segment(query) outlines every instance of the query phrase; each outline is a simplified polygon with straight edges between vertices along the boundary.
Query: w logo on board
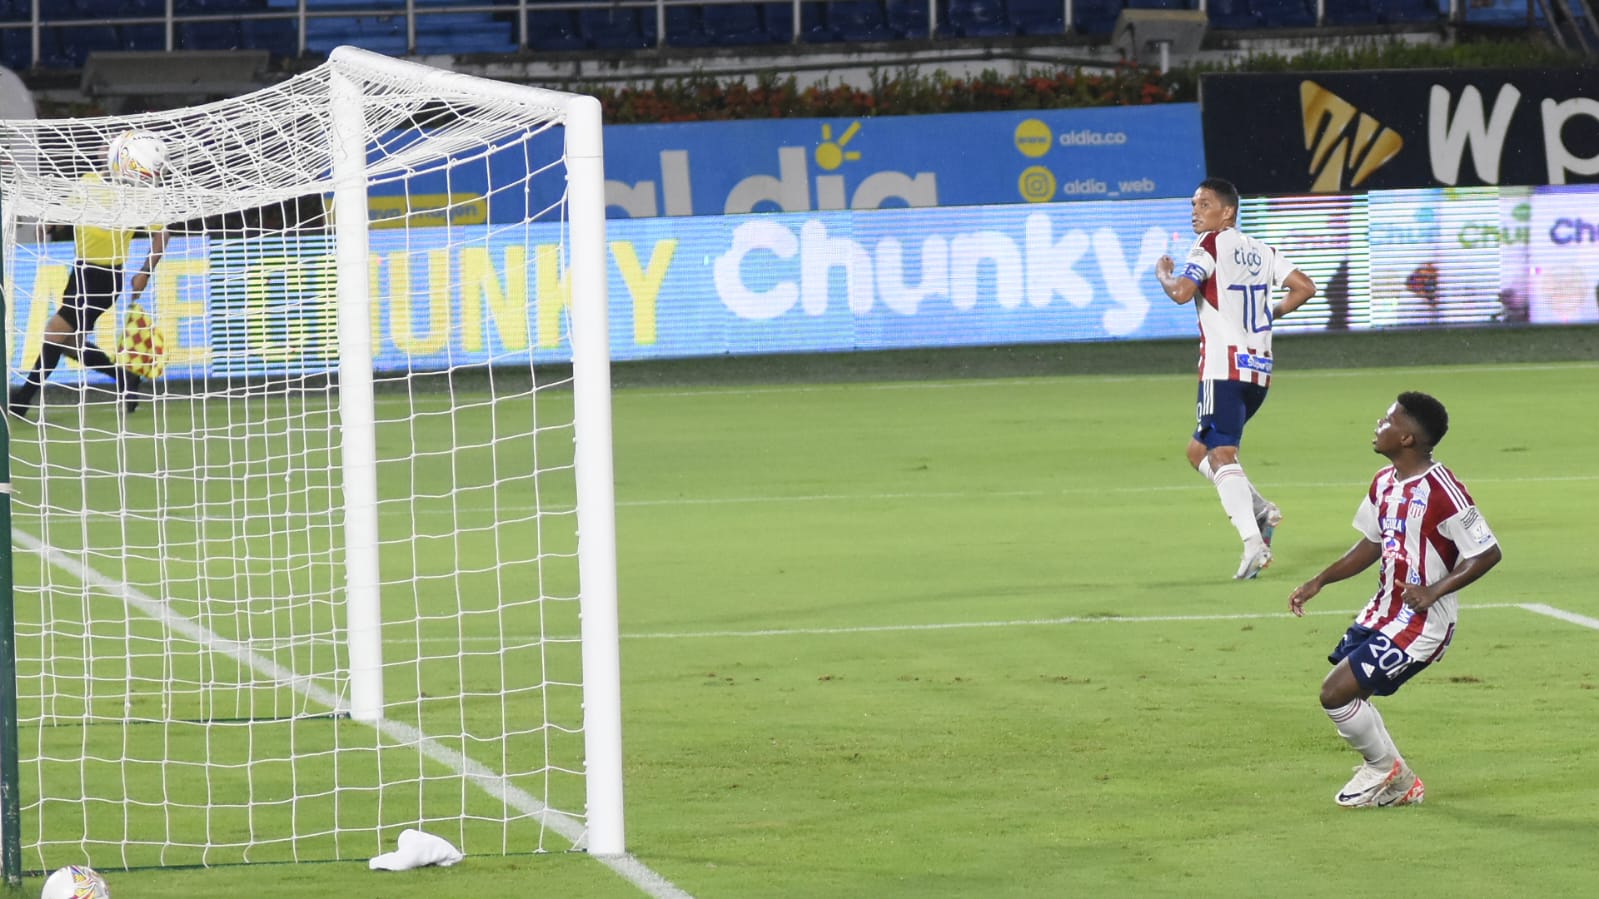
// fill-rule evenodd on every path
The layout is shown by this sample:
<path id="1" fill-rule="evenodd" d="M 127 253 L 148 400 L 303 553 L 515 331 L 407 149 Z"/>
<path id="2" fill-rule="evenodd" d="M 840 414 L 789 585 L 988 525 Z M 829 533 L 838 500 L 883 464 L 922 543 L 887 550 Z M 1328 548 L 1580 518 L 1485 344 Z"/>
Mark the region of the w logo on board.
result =
<path id="1" fill-rule="evenodd" d="M 1314 179 L 1309 189 L 1313 192 L 1339 192 L 1344 190 L 1344 173 L 1352 174 L 1347 187 L 1358 187 L 1374 172 L 1395 157 L 1403 147 L 1403 140 L 1399 134 L 1313 81 L 1305 80 L 1300 85 L 1302 116 L 1306 148 L 1311 151 L 1310 171 Z"/>

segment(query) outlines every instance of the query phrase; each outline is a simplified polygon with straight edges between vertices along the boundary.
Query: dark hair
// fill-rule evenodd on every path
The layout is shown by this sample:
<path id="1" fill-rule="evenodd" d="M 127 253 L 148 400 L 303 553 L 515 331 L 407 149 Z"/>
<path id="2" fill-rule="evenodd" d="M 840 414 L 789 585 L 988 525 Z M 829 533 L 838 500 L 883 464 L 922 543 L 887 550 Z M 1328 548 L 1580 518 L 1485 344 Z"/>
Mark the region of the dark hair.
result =
<path id="1" fill-rule="evenodd" d="M 1208 189 L 1216 195 L 1223 205 L 1237 209 L 1239 205 L 1239 194 L 1237 189 L 1229 180 L 1212 177 L 1204 180 L 1197 186 L 1201 189 Z"/>
<path id="2" fill-rule="evenodd" d="M 1427 394 L 1414 391 L 1409 391 L 1398 394 L 1397 401 L 1401 407 L 1424 431 L 1430 446 L 1436 446 L 1444 437 L 1449 427 L 1447 410 L 1439 400 Z"/>

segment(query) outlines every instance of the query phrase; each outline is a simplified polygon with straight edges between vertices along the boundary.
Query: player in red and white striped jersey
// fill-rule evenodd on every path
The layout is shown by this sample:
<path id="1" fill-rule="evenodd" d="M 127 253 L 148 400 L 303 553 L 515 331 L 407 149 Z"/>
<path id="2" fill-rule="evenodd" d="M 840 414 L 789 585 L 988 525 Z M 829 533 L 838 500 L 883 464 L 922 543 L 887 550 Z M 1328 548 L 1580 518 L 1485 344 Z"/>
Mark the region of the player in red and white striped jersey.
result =
<path id="1" fill-rule="evenodd" d="M 1497 540 L 1463 484 L 1446 467 L 1432 459 L 1432 450 L 1448 430 L 1448 413 L 1438 400 L 1420 392 L 1401 393 L 1377 426 L 1372 446 L 1393 463 L 1377 473 L 1355 516 L 1354 525 L 1363 537 L 1346 554 L 1289 595 L 1290 611 L 1302 617 L 1305 604 L 1327 584 L 1350 578 L 1380 561 L 1378 589 L 1328 659 L 1334 666 L 1322 683 L 1319 702 L 1340 733 L 1365 759 L 1353 778 L 1334 798 L 1344 806 L 1413 804 L 1422 801 L 1426 788 L 1400 755 L 1370 697 L 1395 693 L 1404 682 L 1445 655 L 1455 630 L 1458 592 L 1494 567 L 1503 556 Z"/>
<path id="2" fill-rule="evenodd" d="M 1157 260 L 1156 275 L 1169 298 L 1182 305 L 1195 299 L 1201 336 L 1197 414 L 1198 424 L 1187 449 L 1188 461 L 1214 484 L 1224 508 L 1245 546 L 1236 580 L 1253 578 L 1272 561 L 1270 539 L 1282 513 L 1255 489 L 1237 459 L 1245 424 L 1263 404 L 1272 374 L 1272 321 L 1295 310 L 1317 292 L 1313 281 L 1268 244 L 1236 229 L 1238 193 L 1230 182 L 1214 178 L 1201 182 L 1192 199 L 1191 225 L 1198 236 L 1180 273 L 1169 255 Z M 1273 290 L 1286 288 L 1282 301 L 1272 305 Z"/>

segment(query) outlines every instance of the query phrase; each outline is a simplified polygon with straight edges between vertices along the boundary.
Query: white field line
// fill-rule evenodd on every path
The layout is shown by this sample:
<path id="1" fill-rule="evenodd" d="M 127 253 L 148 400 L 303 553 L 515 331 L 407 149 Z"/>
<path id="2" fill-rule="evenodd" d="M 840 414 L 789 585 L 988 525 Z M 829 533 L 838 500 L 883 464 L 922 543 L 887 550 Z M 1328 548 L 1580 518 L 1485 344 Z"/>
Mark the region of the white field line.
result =
<path id="1" fill-rule="evenodd" d="M 1535 613 L 1555 618 L 1570 623 L 1599 631 L 1599 619 L 1592 618 L 1539 603 L 1521 604 L 1521 608 Z"/>
<path id="2" fill-rule="evenodd" d="M 839 502 L 875 502 L 916 500 L 943 501 L 955 499 L 1042 498 L 1082 495 L 1141 495 L 1180 492 L 1214 492 L 1214 488 L 1196 478 L 1193 483 L 1157 485 L 1113 485 L 1069 487 L 1050 490 L 912 491 L 882 493 L 773 495 L 617 500 L 617 508 L 641 508 Z M 535 507 L 514 505 L 441 507 L 432 505 L 416 508 L 392 501 L 379 501 L 379 517 L 431 518 L 448 515 L 470 516 L 494 513 L 531 515 L 538 511 Z M 140 520 L 140 515 L 121 512 L 29 508 L 18 503 L 13 510 L 14 518 L 26 521 L 103 519 Z M 1599 474 L 1507 478 L 1472 477 L 1472 484 L 1581 483 L 1599 481 Z M 1321 482 L 1263 482 L 1261 486 L 1275 490 L 1350 488 L 1351 481 Z M 180 521 L 199 521 L 199 516 L 163 511 L 161 518 Z M 573 508 L 565 505 L 542 510 L 550 514 L 570 514 Z"/>
<path id="3" fill-rule="evenodd" d="M 766 396 L 776 394 L 807 394 L 840 391 L 916 391 L 1031 386 L 1051 386 L 1064 381 L 1099 383 L 1119 383 L 1166 380 L 1191 376 L 1191 372 L 1175 371 L 1168 373 L 1116 374 L 1047 374 L 988 378 L 980 377 L 923 380 L 839 381 L 823 383 L 804 383 L 735 387 L 617 387 L 616 392 L 627 396 L 688 398 L 726 396 Z M 1599 368 L 1599 362 L 1573 361 L 1563 362 L 1481 365 L 1427 366 L 1428 374 L 1499 372 L 1510 373 Z M 1381 368 L 1307 369 L 1299 371 L 1300 376 L 1313 373 L 1317 379 L 1367 377 L 1378 377 L 1388 374 L 1402 374 L 1413 369 L 1406 367 Z M 415 395 L 385 392 L 374 399 L 378 408 L 410 408 L 416 405 Z M 565 379 L 538 385 L 538 389 L 569 388 L 570 380 Z M 172 401 L 181 402 L 183 398 L 175 396 Z"/>
<path id="4" fill-rule="evenodd" d="M 36 554 L 47 563 L 75 577 L 93 589 L 118 600 L 175 633 L 225 655 L 268 678 L 338 713 L 348 710 L 339 696 L 248 648 L 245 644 L 230 640 L 175 612 L 165 603 L 124 582 L 108 576 L 47 545 L 26 532 L 14 529 L 12 536 L 20 547 Z M 434 740 L 408 724 L 385 720 L 369 724 L 397 745 L 417 747 L 424 755 L 452 770 L 506 806 L 536 819 L 577 846 L 584 833 L 584 823 L 548 806 L 477 761 Z M 684 892 L 630 854 L 594 857 L 648 895 L 660 899 L 692 899 Z"/>
<path id="5" fill-rule="evenodd" d="M 1070 616 L 1054 618 L 950 622 L 848 627 L 825 627 L 711 631 L 622 633 L 621 638 L 627 640 L 707 639 L 868 634 L 1018 627 L 1033 627 L 1075 625 L 1101 625 L 1282 619 L 1294 617 L 1288 611 L 1279 612 L 1225 613 L 1202 615 L 1112 616 Z M 412 646 L 419 645 L 473 643 L 497 643 L 506 638 L 489 636 L 481 637 L 463 637 L 385 640 L 387 644 Z M 1462 604 L 1462 611 L 1509 609 L 1514 608 L 1536 610 L 1525 604 L 1513 603 Z M 1352 618 L 1359 609 L 1306 610 L 1306 616 L 1340 616 Z M 531 642 L 541 638 L 524 634 L 519 639 Z M 577 639 L 546 634 L 542 639 Z"/>

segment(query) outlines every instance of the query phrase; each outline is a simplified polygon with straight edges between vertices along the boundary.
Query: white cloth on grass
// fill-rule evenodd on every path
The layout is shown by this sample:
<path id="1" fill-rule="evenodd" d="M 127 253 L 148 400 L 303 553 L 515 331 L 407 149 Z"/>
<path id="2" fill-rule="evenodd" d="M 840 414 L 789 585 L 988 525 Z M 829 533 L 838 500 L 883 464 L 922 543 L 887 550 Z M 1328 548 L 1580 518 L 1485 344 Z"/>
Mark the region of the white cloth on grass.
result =
<path id="1" fill-rule="evenodd" d="M 415 829 L 406 829 L 399 835 L 397 851 L 377 855 L 369 861 L 369 869 L 396 871 L 435 865 L 450 866 L 462 861 L 464 854 L 448 841 L 440 837 Z"/>

